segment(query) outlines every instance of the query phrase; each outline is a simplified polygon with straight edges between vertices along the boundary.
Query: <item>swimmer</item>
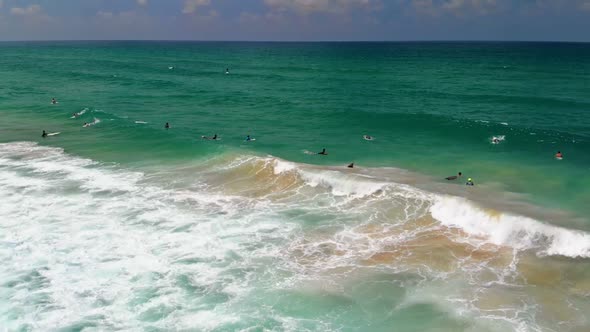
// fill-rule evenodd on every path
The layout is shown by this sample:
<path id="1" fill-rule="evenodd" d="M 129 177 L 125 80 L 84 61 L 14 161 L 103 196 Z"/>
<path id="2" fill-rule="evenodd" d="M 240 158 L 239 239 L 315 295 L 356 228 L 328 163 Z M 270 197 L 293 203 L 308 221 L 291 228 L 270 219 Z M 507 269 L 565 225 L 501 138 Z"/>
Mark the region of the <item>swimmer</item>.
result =
<path id="1" fill-rule="evenodd" d="M 316 154 L 320 155 L 328 155 L 328 153 L 327 153 L 325 148 L 322 148 L 324 149 L 320 152 Z"/>
<path id="2" fill-rule="evenodd" d="M 45 130 L 43 130 L 42 136 L 43 138 L 47 137 L 47 134 Z"/>
<path id="3" fill-rule="evenodd" d="M 473 183 L 472 178 L 468 178 L 467 182 L 466 183 L 467 186 L 474 186 L 474 181 Z"/>
<path id="4" fill-rule="evenodd" d="M 166 121 L 165 128 L 165 129 L 169 129 L 170 127 L 169 123 L 167 122 Z"/>
<path id="5" fill-rule="evenodd" d="M 555 158 L 559 159 L 563 159 L 563 156 L 561 152 L 559 151 L 555 154 Z"/>
<path id="6" fill-rule="evenodd" d="M 354 163 L 350 163 L 347 167 L 349 168 L 353 168 L 354 167 Z"/>
<path id="7" fill-rule="evenodd" d="M 451 176 L 444 178 L 447 180 L 455 180 L 462 176 L 462 173 L 460 172 L 457 173 L 459 174 L 455 176 Z"/>

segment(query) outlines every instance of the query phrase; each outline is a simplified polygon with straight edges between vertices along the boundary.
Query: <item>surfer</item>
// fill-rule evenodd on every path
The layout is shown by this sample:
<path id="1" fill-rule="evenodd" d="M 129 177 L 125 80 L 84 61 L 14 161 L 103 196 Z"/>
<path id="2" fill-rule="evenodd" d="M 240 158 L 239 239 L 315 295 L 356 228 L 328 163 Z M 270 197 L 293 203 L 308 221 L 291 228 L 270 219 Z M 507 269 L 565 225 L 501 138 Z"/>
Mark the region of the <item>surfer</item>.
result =
<path id="1" fill-rule="evenodd" d="M 251 135 L 247 135 L 245 140 L 247 141 L 251 141 L 252 140 L 250 136 Z"/>
<path id="2" fill-rule="evenodd" d="M 467 182 L 466 183 L 467 186 L 474 186 L 474 181 L 473 183 L 472 178 L 468 178 Z"/>
<path id="3" fill-rule="evenodd" d="M 564 158 L 563 157 L 562 153 L 559 151 L 555 154 L 555 158 L 560 159 Z"/>
<path id="4" fill-rule="evenodd" d="M 212 137 L 202 136 L 203 139 L 212 140 L 217 140 L 218 135 L 216 134 Z"/>
<path id="5" fill-rule="evenodd" d="M 493 136 L 492 143 L 494 144 L 498 144 L 499 142 L 498 138 L 494 137 Z"/>
<path id="6" fill-rule="evenodd" d="M 329 154 L 327 153 L 325 148 L 322 148 L 324 149 L 320 152 L 316 154 L 320 155 L 325 155 Z"/>
<path id="7" fill-rule="evenodd" d="M 42 137 L 47 137 L 48 134 L 47 134 L 45 130 L 43 130 Z"/>
<path id="8" fill-rule="evenodd" d="M 229 74 L 229 68 L 226 68 L 225 74 Z"/>
<path id="9" fill-rule="evenodd" d="M 349 168 L 353 168 L 354 167 L 354 163 L 350 163 L 347 167 Z"/>
<path id="10" fill-rule="evenodd" d="M 57 102 L 55 98 L 52 98 L 51 103 L 53 104 L 57 104 Z"/>
<path id="11" fill-rule="evenodd" d="M 165 129 L 169 129 L 170 127 L 169 123 L 167 122 L 166 121 L 165 128 Z"/>
<path id="12" fill-rule="evenodd" d="M 447 180 L 455 180 L 462 176 L 462 173 L 460 172 L 457 173 L 459 174 L 455 176 L 451 176 L 444 178 Z"/>

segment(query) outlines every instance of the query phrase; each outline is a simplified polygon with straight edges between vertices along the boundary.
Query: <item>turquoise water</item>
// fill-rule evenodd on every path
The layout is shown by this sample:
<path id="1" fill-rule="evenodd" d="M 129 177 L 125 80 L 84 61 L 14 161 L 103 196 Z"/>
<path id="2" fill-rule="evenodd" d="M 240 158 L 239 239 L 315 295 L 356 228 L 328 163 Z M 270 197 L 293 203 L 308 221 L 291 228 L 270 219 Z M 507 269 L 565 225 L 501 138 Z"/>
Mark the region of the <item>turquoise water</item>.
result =
<path id="1" fill-rule="evenodd" d="M 0 43 L 0 173 L 2 222 L 0 236 L 0 257 L 7 263 L 0 271 L 0 324 L 11 330 L 82 329 L 208 330 L 469 331 L 582 331 L 589 328 L 590 260 L 590 44 L 546 43 L 184 43 L 162 42 L 66 42 L 62 43 Z M 460 171 L 465 175 L 457 184 L 442 179 Z M 461 184 L 471 176 L 477 185 L 469 189 Z M 42 130 L 61 134 L 42 139 Z M 564 160 L 553 159 L 557 150 L 564 152 Z M 200 138 L 216 134 L 222 139 L 215 141 Z M 493 137 L 505 137 L 498 145 L 490 143 Z M 248 133 L 257 141 L 243 142 Z M 324 148 L 328 156 L 312 154 Z M 97 119 L 95 126 L 81 126 Z"/>

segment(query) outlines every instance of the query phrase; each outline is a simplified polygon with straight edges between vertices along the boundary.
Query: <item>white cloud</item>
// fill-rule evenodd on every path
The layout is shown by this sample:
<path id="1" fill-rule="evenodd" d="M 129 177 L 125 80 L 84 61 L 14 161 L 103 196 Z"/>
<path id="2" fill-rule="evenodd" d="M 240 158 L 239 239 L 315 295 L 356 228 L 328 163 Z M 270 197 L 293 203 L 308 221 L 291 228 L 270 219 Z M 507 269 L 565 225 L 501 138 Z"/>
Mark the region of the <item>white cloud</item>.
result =
<path id="1" fill-rule="evenodd" d="M 277 11 L 293 10 L 299 13 L 306 14 L 315 12 L 330 13 L 340 13 L 347 12 L 354 8 L 371 9 L 380 8 L 381 5 L 379 0 L 264 0 L 264 3 L 268 6 Z"/>
<path id="2" fill-rule="evenodd" d="M 114 14 L 111 12 L 100 11 L 97 13 L 97 17 L 105 19 L 108 19 L 113 18 Z"/>
<path id="3" fill-rule="evenodd" d="M 198 7 L 210 5 L 211 1 L 209 0 L 185 0 L 184 5 L 184 7 L 182 11 L 184 14 L 191 14 L 196 12 L 198 8 Z"/>
<path id="4" fill-rule="evenodd" d="M 499 11 L 503 8 L 503 3 L 507 0 L 446 0 L 442 1 L 428 0 L 411 0 L 412 7 L 419 13 L 433 16 L 437 16 L 445 14 L 452 14 L 458 16 L 464 16 L 475 15 L 479 16 L 486 15 Z"/>
<path id="5" fill-rule="evenodd" d="M 38 5 L 34 4 L 27 7 L 15 7 L 11 8 L 10 12 L 12 15 L 23 16 L 35 15 L 41 13 L 41 7 Z"/>

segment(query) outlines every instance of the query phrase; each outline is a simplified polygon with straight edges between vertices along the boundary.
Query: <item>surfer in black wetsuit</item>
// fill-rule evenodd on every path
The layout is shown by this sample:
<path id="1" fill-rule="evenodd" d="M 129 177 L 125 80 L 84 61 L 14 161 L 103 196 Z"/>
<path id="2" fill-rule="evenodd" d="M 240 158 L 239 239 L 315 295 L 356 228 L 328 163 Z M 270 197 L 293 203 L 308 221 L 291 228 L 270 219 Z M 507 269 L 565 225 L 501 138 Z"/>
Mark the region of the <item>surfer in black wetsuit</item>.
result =
<path id="1" fill-rule="evenodd" d="M 251 139 L 250 135 L 247 135 L 246 139 L 245 140 L 247 141 L 251 141 Z"/>
<path id="2" fill-rule="evenodd" d="M 444 178 L 447 180 L 455 180 L 462 176 L 462 174 L 460 171 L 457 176 L 451 176 Z"/>
<path id="3" fill-rule="evenodd" d="M 57 104 L 57 102 L 55 98 L 52 98 L 51 103 L 53 104 Z"/>
<path id="4" fill-rule="evenodd" d="M 217 135 L 216 133 L 211 139 L 214 140 L 216 140 L 218 136 Z"/>
<path id="5" fill-rule="evenodd" d="M 353 168 L 354 167 L 354 163 L 350 163 L 347 167 L 349 168 Z"/>
<path id="6" fill-rule="evenodd" d="M 43 130 L 42 136 L 43 138 L 47 137 L 47 134 L 45 130 Z"/>
<path id="7" fill-rule="evenodd" d="M 169 123 L 167 122 L 166 121 L 165 128 L 165 129 L 169 129 L 170 127 Z"/>
<path id="8" fill-rule="evenodd" d="M 327 155 L 326 149 L 324 147 L 322 151 L 317 154 L 319 155 Z"/>
<path id="9" fill-rule="evenodd" d="M 468 178 L 468 181 L 466 183 L 467 186 L 474 186 L 474 182 L 473 182 L 472 178 Z"/>

